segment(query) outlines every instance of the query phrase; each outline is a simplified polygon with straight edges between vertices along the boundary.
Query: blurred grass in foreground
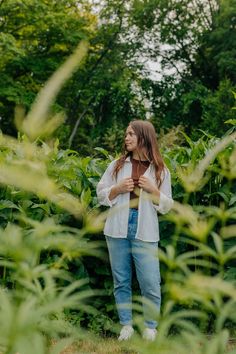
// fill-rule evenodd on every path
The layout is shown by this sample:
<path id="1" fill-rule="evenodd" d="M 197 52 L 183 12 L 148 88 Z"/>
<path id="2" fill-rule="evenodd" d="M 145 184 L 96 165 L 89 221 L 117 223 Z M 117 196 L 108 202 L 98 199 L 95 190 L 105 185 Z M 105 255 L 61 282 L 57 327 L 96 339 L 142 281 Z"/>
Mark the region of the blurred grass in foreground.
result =
<path id="1" fill-rule="evenodd" d="M 25 135 L 18 140 L 2 135 L 0 139 L 1 154 L 0 181 L 2 185 L 10 185 L 19 190 L 24 190 L 65 210 L 83 221 L 77 228 L 60 226 L 55 218 L 48 218 L 38 221 L 28 219 L 19 206 L 14 207 L 21 213 L 14 223 L 8 221 L 7 226 L 0 230 L 0 263 L 7 286 L 2 286 L 0 290 L 0 350 L 7 354 L 56 354 L 76 342 L 79 347 L 86 344 L 90 349 L 77 349 L 92 354 L 101 349 L 105 353 L 107 343 L 110 343 L 109 353 L 118 352 L 122 347 L 123 353 L 165 354 L 169 353 L 192 354 L 209 354 L 234 353 L 235 349 L 228 348 L 230 337 L 235 333 L 236 313 L 236 295 L 235 278 L 227 271 L 234 268 L 236 258 L 235 233 L 236 207 L 235 174 L 236 156 L 235 133 L 230 134 L 210 147 L 206 146 L 202 158 L 189 161 L 174 170 L 173 176 L 182 184 L 184 198 L 182 203 L 176 202 L 173 209 L 166 219 L 173 228 L 173 232 L 165 246 L 160 250 L 159 255 L 163 268 L 163 297 L 162 314 L 153 313 L 160 323 L 158 336 L 154 343 L 146 343 L 137 333 L 130 342 L 111 346 L 112 341 L 105 341 L 105 346 L 96 339 L 94 335 L 68 322 L 65 316 L 65 309 L 79 309 L 100 316 L 89 300 L 99 293 L 86 288 L 86 281 L 74 281 L 66 267 L 66 260 L 75 259 L 85 254 L 101 256 L 99 245 L 84 238 L 86 232 L 96 232 L 102 228 L 104 214 L 86 209 L 92 193 L 88 190 L 81 194 L 81 198 L 77 198 L 48 174 L 48 161 L 56 148 L 55 144 L 42 142 L 42 138 L 49 136 L 62 121 L 62 115 L 51 116 L 49 108 L 65 79 L 69 77 L 86 55 L 87 45 L 82 43 L 76 52 L 49 81 L 42 90 L 26 119 L 22 110 L 16 111 L 17 126 Z M 216 205 L 204 202 L 190 203 L 212 177 L 211 171 L 217 171 L 217 178 L 213 181 L 219 188 L 223 185 L 224 204 Z M 142 331 L 142 304 L 140 298 L 136 298 L 134 308 L 136 312 L 135 321 L 136 328 Z M 49 263 L 41 262 L 44 252 L 52 252 L 58 255 L 57 261 Z M 170 151 L 168 165 L 178 166 L 178 155 L 173 157 Z M 51 346 L 51 341 L 55 339 L 55 346 Z M 45 214 L 48 208 L 44 205 Z"/>

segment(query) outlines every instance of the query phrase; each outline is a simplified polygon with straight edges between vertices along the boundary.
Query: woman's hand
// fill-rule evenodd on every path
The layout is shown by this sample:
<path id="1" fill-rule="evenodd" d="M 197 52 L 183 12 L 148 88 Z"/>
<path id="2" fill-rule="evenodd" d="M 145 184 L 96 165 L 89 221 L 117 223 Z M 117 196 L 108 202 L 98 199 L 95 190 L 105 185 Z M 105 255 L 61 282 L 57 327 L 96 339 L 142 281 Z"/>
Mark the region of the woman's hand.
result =
<path id="1" fill-rule="evenodd" d="M 128 177 L 129 178 L 125 178 L 122 180 L 117 184 L 113 186 L 110 192 L 109 197 L 110 200 L 114 199 L 114 198 L 120 194 L 121 194 L 133 191 L 134 189 L 134 183 L 132 178 Z"/>
<path id="2" fill-rule="evenodd" d="M 154 193 L 157 189 L 157 188 L 150 179 L 143 175 L 141 176 L 140 177 L 138 183 L 139 187 L 144 189 L 146 192 L 150 193 Z"/>
<path id="3" fill-rule="evenodd" d="M 134 189 L 134 184 L 133 179 L 128 177 L 129 178 L 126 178 L 120 181 L 116 186 L 118 193 L 121 194 L 133 191 Z"/>
<path id="4" fill-rule="evenodd" d="M 139 187 L 143 189 L 145 191 L 153 195 L 154 198 L 153 199 L 154 202 L 159 202 L 160 192 L 156 185 L 148 178 L 146 176 L 142 175 L 143 176 L 140 176 L 138 183 Z"/>

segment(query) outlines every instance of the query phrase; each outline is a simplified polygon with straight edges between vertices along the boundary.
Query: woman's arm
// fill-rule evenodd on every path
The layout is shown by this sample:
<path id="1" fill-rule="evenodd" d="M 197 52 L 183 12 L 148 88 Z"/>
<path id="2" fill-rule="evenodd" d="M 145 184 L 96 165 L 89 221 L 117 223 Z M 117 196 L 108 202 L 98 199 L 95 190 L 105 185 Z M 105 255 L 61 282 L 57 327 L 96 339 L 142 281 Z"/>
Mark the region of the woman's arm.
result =
<path id="1" fill-rule="evenodd" d="M 106 206 L 111 206 L 116 203 L 116 198 L 114 197 L 112 201 L 109 198 L 110 192 L 112 188 L 116 183 L 116 181 L 113 175 L 114 166 L 116 161 L 112 161 L 107 168 L 101 178 L 97 186 L 96 190 L 99 204 Z"/>

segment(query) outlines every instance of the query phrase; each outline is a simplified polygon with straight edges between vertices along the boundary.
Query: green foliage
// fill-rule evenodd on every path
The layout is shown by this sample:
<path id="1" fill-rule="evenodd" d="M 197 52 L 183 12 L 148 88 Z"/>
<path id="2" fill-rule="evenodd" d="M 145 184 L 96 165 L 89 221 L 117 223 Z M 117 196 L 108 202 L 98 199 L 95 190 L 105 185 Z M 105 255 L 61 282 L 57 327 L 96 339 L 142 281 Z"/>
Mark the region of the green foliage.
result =
<path id="1" fill-rule="evenodd" d="M 74 0 L 61 1 L 59 6 L 54 0 L 50 2 L 30 0 L 22 2 L 12 0 L 3 2 L 0 8 L 0 27 L 2 31 L 0 70 L 0 112 L 2 128 L 6 133 L 15 134 L 13 119 L 15 104 L 22 105 L 27 111 L 41 87 L 48 78 L 74 49 L 80 39 L 90 39 L 89 56 L 58 96 L 53 107 L 54 112 L 64 112 L 67 119 L 65 126 L 59 128 L 61 146 L 77 150 L 84 155 L 91 154 L 95 146 L 100 146 L 114 151 L 108 136 L 111 130 L 123 129 L 132 118 L 145 118 L 147 111 L 144 100 L 149 99 L 151 115 L 156 126 L 166 128 L 182 124 L 190 135 L 196 139 L 201 136 L 196 132 L 196 128 L 206 129 L 214 135 L 221 131 L 228 131 L 224 121 L 232 118 L 232 101 L 231 90 L 235 90 L 235 42 L 234 29 L 235 5 L 234 0 L 220 1 L 216 0 L 202 1 L 143 1 L 131 0 L 127 2 L 117 1 L 105 1 L 93 8 L 88 0 L 79 3 Z M 156 81 L 149 75 L 145 62 L 159 59 L 157 69 L 161 77 Z"/>
<path id="2" fill-rule="evenodd" d="M 126 43 L 119 38 L 129 35 L 131 26 L 128 22 L 123 19 L 125 5 L 119 2 L 113 4 L 109 3 L 103 6 L 95 13 L 90 1 L 78 2 L 74 0 L 57 2 L 53 1 L 49 2 L 30 0 L 22 2 L 13 0 L 9 2 L 3 1 L 0 8 L 0 27 L 2 31 L 2 54 L 0 62 L 1 77 L 0 82 L 0 113 L 3 131 L 8 134 L 15 135 L 15 129 L 12 125 L 15 105 L 21 105 L 27 111 L 44 83 L 74 49 L 82 38 L 90 41 L 88 57 L 58 96 L 52 108 L 53 112 L 66 112 L 67 119 L 66 126 L 66 132 L 60 135 L 62 146 L 75 148 L 86 155 L 89 147 L 101 146 L 100 136 L 104 129 L 109 129 L 116 120 L 119 126 L 124 126 L 132 118 L 146 114 L 142 101 L 143 92 L 137 93 L 133 86 L 139 86 L 139 65 L 129 65 L 128 61 L 133 55 L 139 44 Z M 91 134 L 87 134 L 89 130 Z"/>
<path id="3" fill-rule="evenodd" d="M 1 35 L 3 40 L 0 47 L 1 58 L 0 63 L 1 76 L 0 81 L 0 97 L 3 105 L 0 109 L 0 113 L 5 133 L 13 133 L 13 112 L 15 104 L 21 104 L 28 110 L 35 98 L 37 93 L 49 77 L 76 47 L 78 43 L 81 39 L 88 39 L 93 31 L 93 26 L 97 20 L 91 13 L 89 7 L 86 2 L 77 7 L 77 1 L 73 0 L 67 1 L 63 0 L 59 3 L 55 1 L 48 2 L 31 0 L 23 1 L 9 0 L 11 1 L 2 1 L 0 9 L 0 23 Z M 55 108 L 58 112 L 58 106 L 62 111 L 62 107 L 59 103 Z"/>
<path id="4" fill-rule="evenodd" d="M 112 291 L 112 281 L 106 253 L 102 252 L 103 246 L 101 230 L 106 213 L 98 211 L 95 188 L 105 167 L 112 158 L 104 148 L 96 148 L 96 156 L 82 157 L 77 151 L 58 149 L 58 140 L 45 142 L 39 138 L 55 131 L 62 117 L 49 113 L 49 108 L 59 89 L 75 68 L 77 59 L 81 59 L 86 51 L 82 44 L 82 50 L 65 62 L 64 71 L 59 71 L 48 81 L 31 110 L 25 117 L 24 107 L 18 105 L 16 112 L 18 125 L 25 134 L 16 139 L 0 135 L 0 224 L 0 270 L 2 274 L 0 292 L 0 350 L 6 353 L 59 353 L 64 345 L 83 337 L 82 326 L 107 335 L 116 330 Z M 155 343 L 145 343 L 138 335 L 130 345 L 140 353 L 172 352 L 189 353 L 226 353 L 228 339 L 234 332 L 236 317 L 235 263 L 236 255 L 235 240 L 236 200 L 235 196 L 236 162 L 235 132 L 220 139 L 201 131 L 201 137 L 197 140 L 182 132 L 185 142 L 181 145 L 173 139 L 170 145 L 162 145 L 164 158 L 173 178 L 173 194 L 176 201 L 172 211 L 165 217 L 160 217 L 161 238 L 159 254 L 163 279 L 163 304 L 161 314 L 155 314 L 159 323 L 159 334 Z M 114 138 L 121 139 L 120 133 L 128 118 L 145 112 L 137 87 L 130 93 L 133 71 L 123 62 L 122 41 L 118 40 L 119 35 L 127 34 L 126 30 L 135 25 L 143 31 L 155 25 L 156 17 L 151 15 L 146 26 L 142 21 L 142 6 L 146 6 L 144 14 L 153 14 L 157 2 L 135 2 L 129 7 L 130 13 L 136 14 L 131 22 L 127 21 L 125 3 L 115 2 L 110 7 L 106 7 L 102 17 L 107 20 L 113 14 L 112 21 L 105 22 L 98 37 L 92 37 L 93 49 L 88 61 L 91 68 L 85 76 L 83 62 L 70 83 L 75 89 L 78 78 L 83 77 L 78 102 L 82 102 L 85 111 L 79 112 L 77 107 L 71 105 L 69 110 L 81 119 L 86 115 L 85 123 L 79 133 L 85 135 L 92 124 L 97 132 L 105 132 L 103 143 L 114 152 L 117 148 L 109 136 L 111 125 Z M 64 47 L 51 46 L 48 34 L 58 42 L 59 24 L 63 29 L 62 11 L 58 13 L 60 21 L 56 21 L 56 2 L 27 1 L 23 3 L 12 1 L 1 3 L 1 26 L 4 27 L 3 19 L 13 14 L 8 30 L 13 37 L 3 34 L 3 44 L 8 52 L 1 65 L 8 88 L 3 92 L 5 101 L 27 104 L 28 95 L 22 101 L 18 99 L 24 82 L 35 84 L 24 72 L 24 66 L 37 56 L 37 60 L 45 56 L 50 64 L 44 75 L 55 68 L 58 62 L 52 53 L 60 53 Z M 192 103 L 197 100 L 203 109 L 205 122 L 210 122 L 213 116 L 220 112 L 214 130 L 220 129 L 222 120 L 234 125 L 234 117 L 227 113 L 231 103 L 226 91 L 235 90 L 228 70 L 222 69 L 227 78 L 219 80 L 218 92 L 212 92 L 203 80 L 198 81 L 193 92 L 186 91 L 181 82 L 177 93 L 165 92 L 165 86 L 160 84 L 157 91 L 166 93 L 162 102 L 167 109 L 170 98 L 181 102 L 174 111 L 178 118 L 182 112 L 187 115 L 191 113 Z M 190 31 L 186 32 L 199 5 L 187 14 L 188 2 L 184 1 L 174 3 L 174 20 L 170 16 L 170 4 L 163 1 L 158 3 L 161 21 L 161 37 L 164 43 L 181 44 L 181 50 L 177 49 L 176 58 L 185 48 L 186 40 L 195 35 L 199 41 L 203 38 L 204 26 L 198 32 L 199 16 Z M 77 36 L 90 36 L 87 20 L 78 26 L 78 8 L 72 6 L 68 12 L 73 14 L 75 28 L 80 29 L 68 46 L 68 52 L 74 46 Z M 141 329 L 141 299 L 136 297 L 135 312 L 135 324 Z M 189 62 L 193 77 L 192 55 L 197 51 L 192 47 L 183 52 L 185 63 Z M 226 10 L 215 12 L 212 7 L 211 19 L 215 21 L 223 14 L 227 19 L 229 14 Z M 169 34 L 173 23 L 175 27 L 184 16 L 187 27 L 176 27 L 176 32 Z M 13 73 L 20 73 L 20 83 L 7 74 L 11 67 Z M 118 122 L 109 122 L 110 115 L 105 112 L 112 112 Z M 63 1 L 61 10 L 76 3 Z M 102 77 L 105 90 L 96 90 Z M 41 15 L 45 10 L 50 20 L 44 22 Z M 36 80 L 37 88 L 29 93 L 35 95 L 41 83 Z M 20 26 L 15 38 L 12 33 L 16 25 Z M 54 338 L 58 342 L 53 349 L 49 345 Z M 24 12 L 20 6 L 39 11 Z M 35 25 L 35 16 L 43 31 Z M 232 1 L 225 1 L 222 6 L 233 4 Z M 76 58 L 73 65 L 69 68 L 71 58 Z M 102 294 L 95 289 L 106 289 Z M 104 56 L 103 66 L 98 65 Z M 209 31 L 214 32 L 214 28 L 209 25 Z M 50 62 L 51 53 L 55 61 Z M 114 11 L 117 4 L 120 11 Z M 28 60 L 21 60 L 25 54 Z M 124 83 L 125 76 L 130 79 Z M 125 114 L 119 119 L 121 111 Z M 95 111 L 96 121 L 92 118 Z M 173 50 L 169 58 L 173 59 Z M 111 57 L 105 55 L 112 52 Z"/>
<path id="5" fill-rule="evenodd" d="M 231 181 L 235 181 L 235 145 L 230 137 L 226 137 L 225 142 L 204 133 L 198 141 L 193 141 L 185 134 L 186 146 L 171 145 L 168 149 L 162 148 L 166 163 L 171 170 L 174 196 L 182 204 L 176 203 L 172 213 L 161 221 L 160 257 L 162 266 L 163 283 L 163 312 L 160 322 L 161 335 L 178 332 L 190 325 L 189 321 L 196 317 L 196 322 L 203 332 L 214 332 L 214 326 L 219 326 L 214 320 L 217 309 L 222 309 L 221 305 L 214 306 L 210 305 L 211 298 L 210 291 L 219 291 L 219 297 L 232 297 L 230 293 L 233 288 L 227 287 L 235 278 L 235 248 L 234 244 L 235 230 L 235 186 Z M 73 323 L 87 327 L 98 333 L 111 333 L 117 320 L 114 310 L 112 291 L 112 281 L 108 263 L 88 257 L 83 257 L 82 264 L 76 263 L 73 258 L 62 255 L 55 257 L 51 251 L 43 254 L 42 260 L 48 264 L 58 264 L 64 269 L 71 271 L 75 280 L 77 270 L 84 268 L 79 277 L 89 276 L 89 286 L 93 289 L 105 289 L 106 298 L 97 297 L 92 306 L 101 312 L 99 317 L 92 315 L 84 315 L 79 310 L 67 312 L 66 317 Z M 93 208 L 97 206 L 95 191 L 96 185 L 107 164 L 112 159 L 105 150 L 97 148 L 97 152 L 105 157 L 80 157 L 78 153 L 72 150 L 62 151 L 55 148 L 48 153 L 47 166 L 48 175 L 56 181 L 59 185 L 79 197 L 86 207 Z M 18 218 L 13 212 L 13 207 L 16 211 L 25 208 L 23 212 L 44 224 L 45 215 L 53 216 L 54 220 L 76 226 L 75 220 L 61 210 L 42 199 L 38 200 L 32 195 L 9 188 L 2 190 L 2 198 L 1 207 L 5 214 L 5 218 L 17 222 Z M 102 235 L 93 236 L 90 230 L 94 230 L 94 226 L 85 224 L 81 234 L 86 233 L 91 240 L 101 239 Z M 194 333 L 197 341 L 204 341 L 203 334 L 191 327 L 191 333 L 184 334 L 188 337 Z M 227 318 L 224 323 L 228 326 L 226 330 L 231 330 L 234 320 L 233 316 Z M 200 293 L 202 281 L 209 283 L 209 289 L 204 293 Z M 5 281 L 9 285 L 9 274 L 7 270 Z M 171 342 L 164 342 L 160 346 L 171 346 Z M 50 148 L 44 144 L 44 149 L 49 152 Z M 60 245 L 58 235 L 56 245 Z M 79 254 L 87 254 L 82 249 Z M 196 312 L 188 312 L 189 307 Z M 70 244 L 74 250 L 74 243 Z M 137 319 L 138 326 L 141 321 Z"/>
<path id="6" fill-rule="evenodd" d="M 84 278 L 85 274 L 77 259 L 76 264 L 80 271 L 76 270 L 74 278 L 69 275 L 69 263 L 73 260 L 84 255 L 101 256 L 96 242 L 90 242 L 85 238 L 85 234 L 97 231 L 101 225 L 102 218 L 92 212 L 83 219 L 85 208 L 91 200 L 89 191 L 80 190 L 80 198 L 67 191 L 64 186 L 49 175 L 48 163 L 57 151 L 56 143 L 51 147 L 39 139 L 42 135 L 50 134 L 56 129 L 58 117 L 49 117 L 49 106 L 64 81 L 72 72 L 86 51 L 82 43 L 77 50 L 52 77 L 41 91 L 31 110 L 24 119 L 22 112 L 18 112 L 18 125 L 27 135 L 17 139 L 11 138 L 1 134 L 0 138 L 1 156 L 1 207 L 4 212 L 2 226 L 0 230 L 1 247 L 0 254 L 0 264 L 2 275 L 0 292 L 1 302 L 0 310 L 2 321 L 0 340 L 0 350 L 10 354 L 16 352 L 33 353 L 59 353 L 66 342 L 70 343 L 83 334 L 82 330 L 78 330 L 66 320 L 65 311 L 75 309 L 82 312 L 95 313 L 94 310 L 86 300 L 96 293 L 90 290 Z M 84 221 L 75 228 L 60 225 L 61 219 L 54 216 L 62 214 L 64 209 L 70 214 Z M 53 339 L 59 339 L 57 344 L 51 351 L 50 344 Z M 81 170 L 86 169 L 86 163 L 82 163 Z M 13 208 L 17 210 L 17 214 L 12 213 Z M 60 336 L 66 338 L 60 343 Z M 29 142 L 37 137 L 38 141 Z M 29 219 L 27 212 L 31 214 Z"/>
<path id="7" fill-rule="evenodd" d="M 236 80 L 235 71 L 235 61 L 236 53 L 235 48 L 236 40 L 234 35 L 235 21 L 236 8 L 234 0 L 226 0 L 222 1 L 217 1 L 217 10 L 212 12 L 212 23 L 210 29 L 203 34 L 200 47 L 197 53 L 196 64 L 196 70 L 199 70 L 202 74 L 202 79 L 205 85 L 209 87 L 216 88 L 222 80 L 229 79 L 234 85 Z M 228 41 L 224 41 L 226 37 Z"/>
<path id="8" fill-rule="evenodd" d="M 219 131 L 223 132 L 227 131 L 229 127 L 224 123 L 227 121 L 231 120 L 235 117 L 235 113 L 233 110 L 234 101 L 233 97 L 232 92 L 235 88 L 229 81 L 221 81 L 218 89 L 216 92 L 212 93 L 207 97 L 206 96 L 204 104 L 202 107 L 203 111 L 202 116 L 203 122 L 202 126 L 204 130 L 211 124 L 211 133 L 217 135 Z"/>
<path id="9" fill-rule="evenodd" d="M 186 132 L 195 140 L 202 136 L 197 129 L 202 129 L 219 137 L 228 130 L 228 126 L 224 123 L 227 119 L 232 119 L 234 114 L 232 108 L 234 104 L 232 93 L 235 89 L 235 39 L 234 31 L 236 6 L 234 0 L 220 1 L 211 0 L 209 1 L 177 1 L 173 3 L 166 1 L 137 2 L 143 10 L 142 5 L 147 8 L 151 8 L 150 12 L 155 13 L 155 19 L 150 15 L 153 22 L 152 30 L 146 29 L 145 36 L 153 35 L 152 42 L 156 44 L 149 51 L 153 57 L 158 57 L 162 65 L 160 69 L 161 78 L 155 82 L 145 77 L 143 86 L 148 87 L 147 94 L 151 103 L 154 123 L 159 128 L 170 128 L 174 125 L 183 125 Z M 140 9 L 140 21 L 143 21 L 142 13 Z M 163 43 L 163 48 L 159 46 Z"/>
<path id="10" fill-rule="evenodd" d="M 48 342 L 51 338 L 60 338 L 61 334 L 67 337 L 71 343 L 77 335 L 74 328 L 68 322 L 64 314 L 65 309 L 70 309 L 74 308 L 93 313 L 95 309 L 86 304 L 88 297 L 95 294 L 84 287 L 85 281 L 72 281 L 71 277 L 63 271 L 62 260 L 80 257 L 84 253 L 94 253 L 94 245 L 85 240 L 80 230 L 60 226 L 51 219 L 47 219 L 39 223 L 22 217 L 21 221 L 29 227 L 24 228 L 11 224 L 0 230 L 1 247 L 0 256 L 0 263 L 8 272 L 12 285 L 8 290 L 2 286 L 0 292 L 1 302 L 0 311 L 2 320 L 1 325 L 0 347 L 6 353 L 22 352 L 27 353 L 50 353 Z M 46 251 L 56 252 L 61 255 L 54 264 L 40 262 L 41 254 Z M 68 285 L 63 287 L 59 284 L 66 281 Z M 3 282 L 7 280 L 3 278 Z"/>
<path id="11" fill-rule="evenodd" d="M 122 125 L 116 122 L 115 122 L 112 127 L 106 129 L 106 130 L 103 135 L 102 145 L 103 145 L 106 150 L 116 152 L 120 152 L 124 143 L 124 132 L 126 128 L 126 126 L 122 126 Z"/>

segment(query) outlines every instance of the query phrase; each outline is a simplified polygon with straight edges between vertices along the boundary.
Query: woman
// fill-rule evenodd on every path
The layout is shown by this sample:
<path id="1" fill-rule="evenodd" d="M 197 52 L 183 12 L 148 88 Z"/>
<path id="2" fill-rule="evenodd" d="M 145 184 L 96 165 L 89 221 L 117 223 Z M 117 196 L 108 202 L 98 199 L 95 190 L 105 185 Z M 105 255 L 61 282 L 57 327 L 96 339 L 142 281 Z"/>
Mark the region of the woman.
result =
<path id="1" fill-rule="evenodd" d="M 131 278 L 132 274 L 132 262 L 134 263 L 136 274 L 142 294 L 145 325 L 143 337 L 149 340 L 155 340 L 157 323 L 155 318 L 160 310 L 161 297 L 159 263 L 157 256 L 159 233 L 159 227 L 157 213 L 165 214 L 171 209 L 173 202 L 171 194 L 171 180 L 169 171 L 165 166 L 159 151 L 154 127 L 149 121 L 135 120 L 130 122 L 125 135 L 125 150 L 123 154 L 118 160 L 111 162 L 97 186 L 97 194 L 99 203 L 110 207 L 104 228 L 109 254 L 114 284 L 114 294 L 120 321 L 122 326 L 118 340 L 127 340 L 133 335 L 131 302 L 132 302 Z M 148 303 L 152 304 L 152 312 Z M 155 309 L 153 317 L 153 307 Z"/>

